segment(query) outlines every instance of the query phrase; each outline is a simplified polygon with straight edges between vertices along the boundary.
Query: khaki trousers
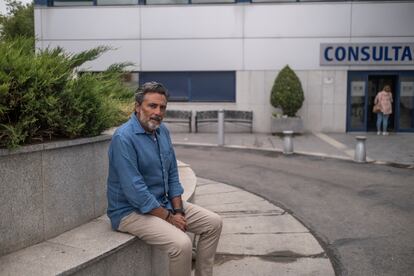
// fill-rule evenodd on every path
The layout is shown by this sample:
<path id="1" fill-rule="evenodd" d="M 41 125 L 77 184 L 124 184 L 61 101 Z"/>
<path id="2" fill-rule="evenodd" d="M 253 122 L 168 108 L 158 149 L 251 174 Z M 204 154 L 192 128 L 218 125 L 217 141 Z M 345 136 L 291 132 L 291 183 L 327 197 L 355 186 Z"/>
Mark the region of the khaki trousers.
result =
<path id="1" fill-rule="evenodd" d="M 167 252 L 170 260 L 169 268 L 170 272 L 170 276 L 191 276 L 192 250 L 192 242 L 188 235 L 163 219 L 150 215 L 145 215 L 134 212 L 122 219 L 118 231 L 131 233 L 147 243 L 156 247 L 163 251 Z M 184 202 L 183 205 L 185 212 L 185 217 L 187 221 L 188 231 L 200 236 L 197 245 L 196 265 L 195 276 L 209 276 L 213 275 L 214 258 L 218 243 L 222 227 L 222 220 L 220 216 L 199 206 L 190 203 Z"/>

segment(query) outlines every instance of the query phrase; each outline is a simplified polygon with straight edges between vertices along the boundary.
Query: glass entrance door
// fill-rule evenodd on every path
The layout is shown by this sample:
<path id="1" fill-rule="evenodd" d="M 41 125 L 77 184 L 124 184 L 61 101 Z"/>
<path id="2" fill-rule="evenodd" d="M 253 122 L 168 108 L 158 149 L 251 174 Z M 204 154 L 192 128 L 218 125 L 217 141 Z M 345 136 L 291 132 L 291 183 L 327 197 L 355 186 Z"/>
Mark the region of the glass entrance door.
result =
<path id="1" fill-rule="evenodd" d="M 389 85 L 391 87 L 391 91 L 393 95 L 393 99 L 392 108 L 393 112 L 390 116 L 388 120 L 388 131 L 394 131 L 395 129 L 394 125 L 395 117 L 394 115 L 396 110 L 395 106 L 396 106 L 397 79 L 398 75 L 368 75 L 368 82 L 367 99 L 368 103 L 367 108 L 368 111 L 372 111 L 374 105 L 374 101 L 376 96 L 379 91 L 382 91 L 385 85 Z M 372 112 L 368 112 L 367 115 L 367 131 L 376 131 L 376 122 L 377 118 L 376 114 Z"/>
<path id="2" fill-rule="evenodd" d="M 348 72 L 348 91 L 347 120 L 347 131 L 366 131 L 366 101 L 367 79 L 367 75 L 360 72 Z"/>
<path id="3" fill-rule="evenodd" d="M 392 90 L 393 98 L 393 103 L 392 108 L 393 112 L 389 119 L 388 131 L 401 132 L 414 132 L 414 71 L 349 71 L 348 76 L 347 118 L 347 131 L 376 131 L 376 114 L 372 113 L 372 109 L 374 104 L 374 100 L 377 93 L 382 90 L 385 85 L 390 85 Z"/>
<path id="4" fill-rule="evenodd" d="M 400 131 L 414 131 L 414 76 L 404 75 L 401 76 L 399 84 L 400 94 L 398 106 L 399 113 L 398 124 Z"/>

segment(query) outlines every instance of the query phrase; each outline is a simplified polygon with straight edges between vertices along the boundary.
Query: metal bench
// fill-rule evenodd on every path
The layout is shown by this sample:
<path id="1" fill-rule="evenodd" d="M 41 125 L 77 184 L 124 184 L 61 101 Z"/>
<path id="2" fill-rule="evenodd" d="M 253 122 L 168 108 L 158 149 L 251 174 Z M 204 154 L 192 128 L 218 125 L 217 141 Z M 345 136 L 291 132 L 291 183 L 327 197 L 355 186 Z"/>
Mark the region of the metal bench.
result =
<path id="1" fill-rule="evenodd" d="M 253 111 L 227 110 L 224 110 L 224 122 L 237 123 L 245 124 L 249 126 L 250 133 L 254 132 L 253 131 Z M 218 123 L 218 110 L 211 110 L 209 111 L 197 111 L 195 118 L 195 131 L 197 134 L 199 124 L 215 122 Z"/>
<path id="2" fill-rule="evenodd" d="M 166 112 L 165 116 L 163 120 L 164 122 L 169 123 L 181 123 L 188 124 L 190 134 L 192 131 L 192 111 L 171 110 L 169 110 L 167 108 Z"/>

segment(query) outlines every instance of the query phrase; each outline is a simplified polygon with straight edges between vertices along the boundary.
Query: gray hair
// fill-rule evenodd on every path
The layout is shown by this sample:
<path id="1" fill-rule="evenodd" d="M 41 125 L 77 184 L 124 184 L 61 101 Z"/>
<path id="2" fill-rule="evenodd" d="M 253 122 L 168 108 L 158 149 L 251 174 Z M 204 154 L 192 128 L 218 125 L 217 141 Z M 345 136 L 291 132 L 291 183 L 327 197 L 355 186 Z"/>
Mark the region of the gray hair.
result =
<path id="1" fill-rule="evenodd" d="M 145 82 L 141 87 L 136 90 L 135 96 L 135 100 L 138 104 L 142 104 L 144 98 L 147 93 L 157 93 L 165 96 L 168 102 L 169 95 L 168 91 L 163 84 L 153 81 L 149 82 Z"/>

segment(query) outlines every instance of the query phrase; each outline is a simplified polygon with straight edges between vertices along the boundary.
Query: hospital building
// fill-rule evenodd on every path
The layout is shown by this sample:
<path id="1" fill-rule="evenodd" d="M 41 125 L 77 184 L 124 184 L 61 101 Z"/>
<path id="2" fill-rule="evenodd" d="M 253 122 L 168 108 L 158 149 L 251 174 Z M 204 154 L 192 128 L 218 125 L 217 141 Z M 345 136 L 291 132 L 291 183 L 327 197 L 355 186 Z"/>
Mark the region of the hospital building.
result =
<path id="1" fill-rule="evenodd" d="M 374 96 L 387 84 L 392 87 L 393 99 L 393 111 L 389 124 L 392 132 L 414 132 L 414 1 L 367 1 L 257 0 L 39 0 L 35 0 L 35 33 L 37 37 L 37 47 L 42 49 L 59 46 L 73 53 L 103 45 L 113 48 L 81 69 L 96 72 L 104 70 L 112 63 L 132 62 L 131 73 L 127 75 L 126 81 L 137 85 L 154 80 L 164 83 L 171 93 L 169 109 L 182 110 L 244 110 L 253 112 L 253 132 L 270 133 L 271 115 L 275 110 L 270 103 L 270 92 L 276 76 L 284 66 L 289 65 L 299 77 L 304 91 L 305 100 L 297 115 L 303 119 L 305 130 L 319 132 L 366 132 L 375 131 L 376 116 L 372 111 Z"/>

